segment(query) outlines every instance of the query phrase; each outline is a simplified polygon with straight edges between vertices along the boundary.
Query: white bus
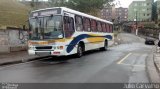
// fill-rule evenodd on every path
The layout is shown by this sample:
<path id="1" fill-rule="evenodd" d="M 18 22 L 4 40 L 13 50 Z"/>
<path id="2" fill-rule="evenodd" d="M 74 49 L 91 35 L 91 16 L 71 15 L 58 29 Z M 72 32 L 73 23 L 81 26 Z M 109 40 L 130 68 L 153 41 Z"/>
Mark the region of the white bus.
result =
<path id="1" fill-rule="evenodd" d="M 29 35 L 28 48 L 29 46 L 28 53 L 31 55 L 42 55 L 61 56 L 65 56 L 75 54 L 76 54 L 78 58 L 82 56 L 84 51 L 86 51 L 96 49 L 107 50 L 107 46 L 108 47 L 111 41 L 112 43 L 114 38 L 113 35 L 113 23 L 93 16 L 83 13 L 64 7 L 52 7 L 54 8 L 39 9 L 41 10 L 32 11 L 29 17 Z"/>

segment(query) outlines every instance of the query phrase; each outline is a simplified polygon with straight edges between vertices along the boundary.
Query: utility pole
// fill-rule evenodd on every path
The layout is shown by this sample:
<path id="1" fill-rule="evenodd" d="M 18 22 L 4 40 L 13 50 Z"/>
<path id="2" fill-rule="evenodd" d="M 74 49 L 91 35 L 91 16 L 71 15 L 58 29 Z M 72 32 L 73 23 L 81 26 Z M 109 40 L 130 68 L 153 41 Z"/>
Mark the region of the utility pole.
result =
<path id="1" fill-rule="evenodd" d="M 136 35 L 138 35 L 138 22 L 137 19 L 138 21 L 137 14 L 137 10 L 136 12 Z"/>

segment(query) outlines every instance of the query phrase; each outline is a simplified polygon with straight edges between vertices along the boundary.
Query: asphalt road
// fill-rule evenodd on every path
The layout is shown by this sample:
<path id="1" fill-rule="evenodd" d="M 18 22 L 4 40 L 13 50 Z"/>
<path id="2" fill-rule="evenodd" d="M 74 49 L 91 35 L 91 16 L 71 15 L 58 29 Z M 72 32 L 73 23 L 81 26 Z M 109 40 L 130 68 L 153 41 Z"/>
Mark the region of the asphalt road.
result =
<path id="1" fill-rule="evenodd" d="M 48 61 L 52 59 L 51 58 L 44 61 L 45 60 L 39 60 L 31 62 L 18 64 L 9 66 L 1 67 L 0 70 L 0 82 L 6 82 L 27 83 L 149 83 L 148 79 L 145 66 L 146 68 L 145 62 L 146 58 L 151 51 L 152 47 L 144 44 L 144 39 L 135 36 L 130 34 L 123 33 L 118 36 L 121 40 L 121 44 L 120 45 L 108 48 L 108 51 L 101 51 L 87 52 L 86 55 L 81 58 L 67 57 L 60 57 L 56 58 L 56 57 L 53 58 L 54 60 L 59 59 L 70 59 L 66 62 L 62 62 Z"/>

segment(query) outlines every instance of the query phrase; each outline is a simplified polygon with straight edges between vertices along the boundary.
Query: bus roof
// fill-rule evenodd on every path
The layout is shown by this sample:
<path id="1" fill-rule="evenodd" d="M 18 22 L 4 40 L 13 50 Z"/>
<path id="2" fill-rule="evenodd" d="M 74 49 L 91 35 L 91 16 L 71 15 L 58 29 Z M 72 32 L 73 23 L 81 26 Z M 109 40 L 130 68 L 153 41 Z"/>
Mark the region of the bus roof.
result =
<path id="1" fill-rule="evenodd" d="M 39 11 L 47 10 L 52 9 L 60 8 L 64 11 L 78 15 L 90 18 L 91 19 L 92 19 L 104 22 L 111 24 L 114 24 L 112 22 L 105 20 L 99 18 L 94 16 L 83 13 L 75 10 L 64 7 L 51 7 L 53 8 L 48 8 L 36 10 L 31 12 L 31 13 Z"/>

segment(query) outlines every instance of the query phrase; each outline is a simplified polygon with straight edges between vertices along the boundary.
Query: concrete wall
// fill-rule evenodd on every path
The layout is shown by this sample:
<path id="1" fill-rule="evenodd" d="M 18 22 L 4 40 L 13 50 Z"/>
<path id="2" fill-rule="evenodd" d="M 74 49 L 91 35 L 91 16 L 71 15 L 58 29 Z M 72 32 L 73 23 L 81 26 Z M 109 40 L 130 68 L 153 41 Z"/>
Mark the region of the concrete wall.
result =
<path id="1" fill-rule="evenodd" d="M 10 52 L 9 48 L 9 44 L 7 43 L 9 43 L 8 32 L 5 30 L 0 30 L 0 53 L 9 53 Z"/>
<path id="2" fill-rule="evenodd" d="M 9 53 L 7 52 L 17 51 L 26 50 L 27 48 L 27 37 L 28 39 L 27 31 L 17 30 L 8 29 L 6 30 L 0 30 L 0 53 L 7 53 L 5 52 Z"/>

